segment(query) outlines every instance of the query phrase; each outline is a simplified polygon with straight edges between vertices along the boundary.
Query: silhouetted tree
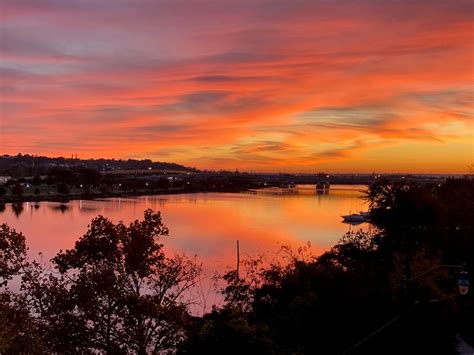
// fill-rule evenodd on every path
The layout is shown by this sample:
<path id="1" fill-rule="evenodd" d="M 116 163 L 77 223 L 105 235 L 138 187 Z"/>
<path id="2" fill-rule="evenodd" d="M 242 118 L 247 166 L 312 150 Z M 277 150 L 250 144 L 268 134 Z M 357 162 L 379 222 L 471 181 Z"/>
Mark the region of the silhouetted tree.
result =
<path id="1" fill-rule="evenodd" d="M 26 261 L 26 249 L 25 238 L 21 233 L 17 233 L 14 229 L 11 229 L 7 224 L 2 224 L 0 228 L 0 286 L 5 286 L 12 277 L 18 273 Z"/>
<path id="2" fill-rule="evenodd" d="M 67 194 L 69 193 L 69 189 L 67 185 L 64 183 L 60 183 L 59 185 L 58 183 L 57 189 L 60 194 Z"/>
<path id="3" fill-rule="evenodd" d="M 372 221 L 379 228 L 371 232 L 352 232 L 345 235 L 332 249 L 318 257 L 302 257 L 300 252 L 289 252 L 289 262 L 253 263 L 241 265 L 240 275 L 233 271 L 223 275 L 227 285 L 224 290 L 225 303 L 222 308 L 194 321 L 181 352 L 188 354 L 197 354 L 209 349 L 208 353 L 340 354 L 348 351 L 352 354 L 366 354 L 433 353 L 456 354 L 456 333 L 461 333 L 466 341 L 474 335 L 473 292 L 461 298 L 456 297 L 456 275 L 451 273 L 434 273 L 411 284 L 415 290 L 406 294 L 407 279 L 442 264 L 465 264 L 471 275 L 474 255 L 473 223 L 474 203 L 474 180 L 456 179 L 434 186 L 378 181 L 369 187 L 368 196 Z M 248 334 L 259 334 L 260 343 Z M 251 274 L 242 272 L 242 268 L 249 270 Z M 427 302 L 435 298 L 439 302 Z"/>
<path id="4" fill-rule="evenodd" d="M 23 186 L 19 183 L 16 183 L 12 188 L 12 194 L 18 197 L 22 196 L 24 194 L 24 190 Z"/>
<path id="5" fill-rule="evenodd" d="M 32 179 L 32 184 L 35 186 L 37 186 L 41 184 L 42 182 L 42 180 L 40 176 L 34 176 L 33 181 Z"/>
<path id="6" fill-rule="evenodd" d="M 200 268 L 184 256 L 166 257 L 162 249 L 161 238 L 168 235 L 168 230 L 162 223 L 160 214 L 147 210 L 143 221 L 136 221 L 127 226 L 122 223 L 114 224 L 106 218 L 99 216 L 93 220 L 87 233 L 75 243 L 75 248 L 58 254 L 52 261 L 61 276 L 42 275 L 41 271 L 33 271 L 25 286 L 32 302 L 39 321 L 50 340 L 53 351 L 68 352 L 100 351 L 110 354 L 134 352 L 142 354 L 173 350 L 184 338 L 184 327 L 189 317 L 184 299 L 187 293 L 195 284 Z"/>
<path id="7" fill-rule="evenodd" d="M 71 169 L 67 168 L 59 167 L 55 167 L 50 170 L 48 174 L 48 178 L 49 184 L 60 183 L 70 184 L 74 182 L 76 178 L 74 173 Z"/>
<path id="8" fill-rule="evenodd" d="M 347 234 L 330 250 L 317 257 L 311 255 L 305 247 L 294 252 L 288 248 L 281 248 L 284 259 L 267 263 L 260 259 L 243 262 L 239 271 L 228 272 L 222 277 L 226 284 L 222 291 L 225 299 L 224 305 L 201 317 L 190 317 L 184 295 L 194 286 L 200 268 L 183 256 L 165 257 L 161 240 L 169 234 L 159 214 L 146 210 L 144 220 L 126 225 L 120 222 L 116 224 L 101 216 L 94 219 L 85 235 L 77 241 L 74 248 L 58 254 L 51 260 L 57 272 L 51 273 L 34 263 L 27 263 L 23 237 L 5 226 L 0 229 L 0 281 L 2 286 L 13 277 L 22 276 L 23 294 L 0 293 L 0 352 L 106 353 L 110 354 L 176 352 L 183 354 L 319 354 L 368 354 L 433 353 L 456 354 L 456 335 L 461 334 L 466 341 L 474 341 L 474 293 L 470 291 L 467 296 L 456 296 L 456 275 L 446 272 L 431 274 L 410 284 L 415 289 L 407 292 L 407 279 L 439 265 L 464 263 L 472 276 L 474 261 L 474 179 L 453 179 L 434 187 L 377 180 L 368 190 L 371 217 L 376 229 L 370 232 L 352 232 Z"/>
<path id="9" fill-rule="evenodd" d="M 14 186 L 17 182 L 17 180 L 13 179 L 9 179 L 5 184 L 5 186 L 10 187 Z"/>
<path id="10" fill-rule="evenodd" d="M 88 187 L 97 186 L 101 180 L 102 179 L 102 175 L 99 170 L 88 168 L 83 168 L 78 171 L 78 179 L 79 183 L 84 185 Z"/>
<path id="11" fill-rule="evenodd" d="M 157 182 L 156 185 L 158 189 L 169 189 L 170 187 L 170 182 L 169 180 L 164 178 L 160 178 Z"/>
<path id="12" fill-rule="evenodd" d="M 29 309 L 23 298 L 8 291 L 5 287 L 15 276 L 19 276 L 27 265 L 26 258 L 26 248 L 25 239 L 23 235 L 4 224 L 0 226 L 0 353 L 4 354 L 25 353 L 43 353 L 43 349 L 42 341 L 35 323 L 29 312 Z"/>

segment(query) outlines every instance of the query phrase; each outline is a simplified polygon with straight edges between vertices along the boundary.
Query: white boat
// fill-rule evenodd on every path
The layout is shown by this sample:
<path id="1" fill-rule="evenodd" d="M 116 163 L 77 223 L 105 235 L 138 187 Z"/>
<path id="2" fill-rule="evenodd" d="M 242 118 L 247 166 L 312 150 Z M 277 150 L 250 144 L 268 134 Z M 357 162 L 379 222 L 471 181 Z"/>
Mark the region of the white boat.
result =
<path id="1" fill-rule="evenodd" d="M 359 223 L 365 222 L 367 221 L 367 217 L 359 213 L 355 213 L 353 214 L 346 215 L 340 216 L 343 218 L 344 222 L 361 222 Z"/>
<path id="2" fill-rule="evenodd" d="M 360 211 L 359 214 L 367 219 L 371 218 L 370 217 L 370 213 L 368 212 Z"/>

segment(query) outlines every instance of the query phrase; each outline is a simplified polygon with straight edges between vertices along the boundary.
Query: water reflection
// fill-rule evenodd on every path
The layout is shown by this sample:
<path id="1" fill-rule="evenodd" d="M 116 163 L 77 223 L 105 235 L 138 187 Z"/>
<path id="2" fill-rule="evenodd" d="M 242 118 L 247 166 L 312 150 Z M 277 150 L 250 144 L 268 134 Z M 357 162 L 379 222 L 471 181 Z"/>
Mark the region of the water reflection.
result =
<path id="1" fill-rule="evenodd" d="M 63 214 L 68 210 L 70 209 L 70 206 L 66 204 L 62 203 L 58 205 L 55 205 L 49 206 L 50 209 L 57 212 L 61 212 Z"/>
<path id="2" fill-rule="evenodd" d="M 357 226 L 362 225 L 366 222 L 358 221 L 342 221 L 342 223 L 353 226 Z"/>
<path id="3" fill-rule="evenodd" d="M 300 246 L 309 241 L 313 246 L 313 252 L 317 254 L 332 247 L 349 228 L 367 228 L 367 224 L 355 226 L 343 224 L 340 216 L 351 211 L 367 210 L 360 198 L 363 186 L 349 187 L 332 187 L 329 194 L 317 194 L 313 186 L 298 186 L 294 194 L 281 194 L 265 191 L 243 194 L 209 193 L 156 196 L 146 196 L 135 198 L 119 198 L 91 201 L 86 200 L 63 203 L 52 202 L 14 204 L 1 215 L 1 220 L 26 235 L 30 252 L 34 255 L 41 251 L 47 259 L 53 257 L 60 249 L 64 250 L 73 247 L 75 241 L 84 234 L 91 219 L 100 214 L 117 222 L 121 220 L 127 223 L 143 217 L 143 211 L 148 208 L 161 211 L 164 222 L 170 229 L 170 237 L 163 241 L 167 252 L 184 252 L 190 256 L 196 255 L 208 270 L 222 271 L 235 265 L 235 241 L 240 239 L 240 248 L 242 256 L 276 252 L 281 245 Z M 30 213 L 23 213 L 25 208 Z"/>
<path id="4" fill-rule="evenodd" d="M 12 204 L 12 210 L 16 217 L 19 218 L 22 213 L 24 209 L 23 204 L 22 202 L 16 202 Z"/>

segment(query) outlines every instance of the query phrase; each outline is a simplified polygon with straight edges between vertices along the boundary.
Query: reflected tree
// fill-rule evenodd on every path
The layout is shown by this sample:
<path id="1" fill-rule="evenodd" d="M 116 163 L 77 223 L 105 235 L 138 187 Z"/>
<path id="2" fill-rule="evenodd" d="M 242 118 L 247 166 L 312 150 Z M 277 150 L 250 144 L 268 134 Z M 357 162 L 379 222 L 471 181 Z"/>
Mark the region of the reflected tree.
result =
<path id="1" fill-rule="evenodd" d="M 16 203 L 12 203 L 11 208 L 12 206 L 12 210 L 17 218 L 22 214 L 24 209 L 23 204 L 22 202 L 14 202 Z"/>

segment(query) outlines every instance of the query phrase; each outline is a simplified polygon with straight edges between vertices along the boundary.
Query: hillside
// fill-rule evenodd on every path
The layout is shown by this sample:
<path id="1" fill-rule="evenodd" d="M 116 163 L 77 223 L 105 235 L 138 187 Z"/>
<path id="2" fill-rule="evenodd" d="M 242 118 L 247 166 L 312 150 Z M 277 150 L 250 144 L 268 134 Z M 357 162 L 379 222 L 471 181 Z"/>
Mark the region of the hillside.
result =
<path id="1" fill-rule="evenodd" d="M 0 157 L 0 176 L 24 177 L 26 176 L 45 175 L 50 169 L 55 167 L 80 168 L 92 168 L 101 171 L 132 170 L 141 170 L 145 169 L 183 171 L 196 171 L 196 169 L 184 166 L 179 164 L 167 162 L 155 162 L 149 159 L 140 160 L 130 159 L 126 160 L 106 159 L 82 159 L 58 157 L 53 158 L 51 157 L 26 155 L 20 155 L 14 156 L 4 155 Z"/>

